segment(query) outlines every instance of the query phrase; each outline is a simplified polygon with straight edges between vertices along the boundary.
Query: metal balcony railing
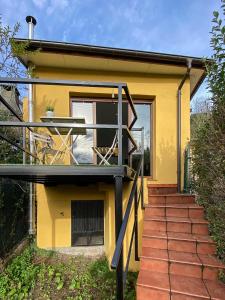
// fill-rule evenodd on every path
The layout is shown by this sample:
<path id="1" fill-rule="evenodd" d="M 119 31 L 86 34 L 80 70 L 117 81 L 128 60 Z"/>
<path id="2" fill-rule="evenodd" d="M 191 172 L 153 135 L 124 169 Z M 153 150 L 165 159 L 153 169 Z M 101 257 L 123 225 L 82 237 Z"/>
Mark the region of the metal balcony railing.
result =
<path id="1" fill-rule="evenodd" d="M 123 137 L 125 136 L 128 138 L 129 142 L 128 157 L 138 148 L 132 135 L 131 131 L 137 119 L 137 115 L 128 87 L 126 83 L 105 82 L 85 81 L 76 81 L 60 80 L 40 79 L 18 78 L 0 78 L 0 84 L 12 84 L 17 85 L 22 84 L 63 86 L 101 88 L 118 89 L 117 110 L 117 124 L 86 124 L 54 122 L 25 122 L 1 95 L 0 97 L 0 101 L 18 121 L 0 121 L 0 128 L 7 128 L 11 127 L 16 128 L 21 128 L 23 133 L 22 145 L 15 144 L 15 141 L 10 141 L 8 137 L 3 134 L 2 129 L 0 132 L 0 138 L 21 150 L 24 154 L 24 163 L 27 161 L 25 156 L 30 156 L 34 158 L 33 163 L 44 163 L 36 153 L 30 151 L 28 145 L 33 142 L 32 135 L 38 133 L 40 128 L 50 131 L 53 130 L 58 131 L 65 129 L 72 132 L 76 129 L 81 130 L 94 129 L 92 130 L 105 129 L 113 129 L 117 134 L 117 157 L 118 155 L 117 165 L 119 166 L 123 165 Z M 122 102 L 126 100 L 133 114 L 133 118 L 128 125 L 123 125 L 123 111 Z M 66 143 L 72 140 L 69 138 Z M 109 149 L 112 145 L 108 145 Z M 64 146 L 68 148 L 67 147 L 64 142 Z M 71 154 L 73 156 L 72 151 Z"/>

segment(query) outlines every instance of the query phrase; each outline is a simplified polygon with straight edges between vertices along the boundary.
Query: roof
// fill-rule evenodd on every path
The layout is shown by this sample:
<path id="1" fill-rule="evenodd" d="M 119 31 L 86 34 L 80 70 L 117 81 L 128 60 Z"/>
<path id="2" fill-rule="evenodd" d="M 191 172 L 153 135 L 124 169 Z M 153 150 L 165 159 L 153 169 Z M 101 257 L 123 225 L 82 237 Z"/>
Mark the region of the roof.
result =
<path id="1" fill-rule="evenodd" d="M 106 47 L 82 44 L 71 43 L 54 41 L 38 40 L 19 39 L 15 39 L 15 42 L 21 43 L 22 42 L 29 42 L 28 50 L 35 50 L 39 49 L 41 53 L 56 54 L 62 54 L 66 56 L 70 55 L 75 56 L 86 56 L 101 59 L 128 61 L 132 62 L 150 64 L 160 64 L 166 66 L 173 66 L 184 68 L 182 75 L 187 67 L 187 60 L 192 59 L 192 68 L 200 71 L 203 71 L 196 75 L 196 79 L 191 90 L 192 97 L 206 76 L 205 71 L 205 64 L 203 58 L 197 57 L 162 53 L 145 51 L 118 48 Z M 26 66 L 28 65 L 28 60 L 24 57 L 20 57 L 22 63 Z"/>

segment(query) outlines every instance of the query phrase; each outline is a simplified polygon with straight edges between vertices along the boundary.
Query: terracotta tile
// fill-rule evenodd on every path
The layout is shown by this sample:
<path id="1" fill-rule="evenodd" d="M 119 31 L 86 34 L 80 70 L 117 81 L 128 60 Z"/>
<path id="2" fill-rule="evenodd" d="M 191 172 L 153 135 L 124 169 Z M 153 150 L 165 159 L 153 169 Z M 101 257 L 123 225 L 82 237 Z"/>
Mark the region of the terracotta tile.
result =
<path id="1" fill-rule="evenodd" d="M 184 295 L 177 293 L 172 293 L 171 295 L 171 299 L 169 300 L 205 300 L 210 298 L 200 297 L 196 297 L 185 295 Z"/>
<path id="2" fill-rule="evenodd" d="M 169 207 L 169 209 L 167 206 L 166 211 L 166 216 L 169 217 L 188 217 L 188 208 L 173 208 Z"/>
<path id="3" fill-rule="evenodd" d="M 171 288 L 171 292 L 174 293 L 179 293 L 184 294 L 188 296 L 192 296 L 194 300 L 195 298 L 193 297 L 202 297 L 206 299 L 210 299 L 207 291 L 203 281 L 201 279 L 184 276 L 170 275 Z"/>
<path id="4" fill-rule="evenodd" d="M 145 217 L 160 216 L 165 217 L 165 208 L 163 207 L 148 207 L 146 208 L 145 209 Z"/>
<path id="5" fill-rule="evenodd" d="M 216 250 L 216 248 L 215 244 L 210 243 L 206 242 L 197 242 L 197 253 L 200 254 L 208 255 L 209 254 L 215 254 Z"/>
<path id="6" fill-rule="evenodd" d="M 202 264 L 197 254 L 191 253 L 180 252 L 174 251 L 169 251 L 169 260 L 171 261 L 184 262 L 199 265 L 201 266 Z"/>
<path id="7" fill-rule="evenodd" d="M 166 221 L 157 220 L 153 220 L 147 219 L 149 220 L 144 220 L 144 229 L 147 229 L 155 231 L 161 231 L 165 232 L 166 230 Z"/>
<path id="8" fill-rule="evenodd" d="M 204 241 L 202 242 L 207 242 L 214 243 L 213 239 L 208 235 L 203 235 L 193 234 L 193 236 L 197 241 L 201 242 Z"/>
<path id="9" fill-rule="evenodd" d="M 204 210 L 201 208 L 189 208 L 189 217 L 194 219 L 203 218 L 204 216 Z"/>
<path id="10" fill-rule="evenodd" d="M 143 270 L 147 270 L 151 272 L 168 273 L 168 260 L 155 259 L 153 258 L 142 257 L 141 260 L 140 265 L 140 269 Z"/>
<path id="11" fill-rule="evenodd" d="M 188 233 L 179 233 L 173 232 L 169 232 L 167 233 L 168 237 L 169 238 L 173 239 L 177 239 L 181 240 L 179 239 L 190 241 L 194 241 L 195 243 L 196 239 L 192 234 Z"/>
<path id="12" fill-rule="evenodd" d="M 194 234 L 203 235 L 207 235 L 209 234 L 208 229 L 208 225 L 206 224 L 199 224 L 193 223 L 192 226 L 192 233 Z"/>
<path id="13" fill-rule="evenodd" d="M 159 231 L 147 230 L 143 230 L 143 234 L 142 234 L 143 236 L 158 237 L 163 238 L 167 238 L 167 233 L 165 232 Z"/>
<path id="14" fill-rule="evenodd" d="M 164 291 L 147 287 L 143 286 L 137 286 L 137 296 L 136 298 L 140 300 L 150 300 L 148 299 L 155 300 L 170 300 L 170 293 L 168 291 Z"/>
<path id="15" fill-rule="evenodd" d="M 218 281 L 204 280 L 204 281 L 206 285 L 212 300 L 224 300 L 225 298 L 225 285 Z"/>
<path id="16" fill-rule="evenodd" d="M 163 196 L 149 195 L 148 200 L 149 204 L 165 204 L 166 202 L 166 198 L 167 197 Z"/>
<path id="17" fill-rule="evenodd" d="M 198 265 L 190 263 L 184 263 L 172 261 L 170 261 L 169 273 L 171 274 L 178 275 L 182 275 L 189 276 L 193 278 L 202 278 L 202 272 L 201 265 Z"/>
<path id="18" fill-rule="evenodd" d="M 217 280 L 218 278 L 219 269 L 214 267 L 204 266 L 203 267 L 203 279 L 213 280 Z"/>
<path id="19" fill-rule="evenodd" d="M 215 256 L 209 255 L 199 255 L 200 260 L 202 261 L 203 267 L 203 278 L 206 279 L 213 280 L 217 280 L 218 278 L 218 276 L 219 270 L 223 270 L 225 267 Z"/>
<path id="20" fill-rule="evenodd" d="M 196 242 L 193 241 L 177 240 L 168 239 L 168 250 L 179 251 L 194 253 L 196 253 Z"/>
<path id="21" fill-rule="evenodd" d="M 162 259 L 167 260 L 168 258 L 168 251 L 163 249 L 155 249 L 148 247 L 144 247 L 142 250 L 142 256 L 147 257 Z"/>
<path id="22" fill-rule="evenodd" d="M 177 204 L 175 203 L 180 204 L 178 203 L 183 204 L 190 204 L 195 202 L 195 198 L 191 196 L 187 196 L 179 195 L 176 196 L 172 195 L 174 196 L 170 195 L 172 196 L 167 196 L 166 199 L 166 204 Z"/>
<path id="23" fill-rule="evenodd" d="M 187 233 L 191 233 L 191 223 L 181 222 L 177 222 L 167 221 L 167 231 L 170 232 L 176 232 Z"/>
<path id="24" fill-rule="evenodd" d="M 145 270 L 141 270 L 138 277 L 137 284 L 140 285 L 151 287 L 155 289 L 158 289 L 170 292 L 169 278 L 168 274 L 161 273 L 155 272 L 149 272 Z"/>
<path id="25" fill-rule="evenodd" d="M 211 255 L 206 255 L 198 254 L 199 258 L 202 263 L 203 264 L 209 266 L 216 267 L 225 268 L 225 267 L 222 263 L 222 262 L 218 260 L 215 256 Z"/>
<path id="26" fill-rule="evenodd" d="M 149 247 L 159 249 L 167 249 L 167 239 L 164 238 L 150 237 L 147 238 L 143 237 L 142 242 L 142 247 Z"/>

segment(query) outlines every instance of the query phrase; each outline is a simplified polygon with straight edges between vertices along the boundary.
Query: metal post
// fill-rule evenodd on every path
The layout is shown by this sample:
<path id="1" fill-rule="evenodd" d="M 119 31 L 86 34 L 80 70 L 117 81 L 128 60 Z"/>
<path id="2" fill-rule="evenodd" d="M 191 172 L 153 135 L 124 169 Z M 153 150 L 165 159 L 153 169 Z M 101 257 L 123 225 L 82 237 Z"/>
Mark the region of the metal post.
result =
<path id="1" fill-rule="evenodd" d="M 30 186 L 29 201 L 29 233 L 30 235 L 34 234 L 33 225 L 33 186 L 32 181 L 29 186 Z M 29 122 L 33 122 L 33 93 L 32 84 L 29 84 L 28 87 L 28 116 Z M 34 33 L 34 26 L 36 25 L 36 21 L 34 17 L 30 16 L 28 16 L 26 17 L 26 21 L 28 24 L 28 37 L 29 39 L 33 39 Z M 32 133 L 31 131 L 29 136 L 30 140 L 30 153 L 33 153 L 33 138 Z M 30 163 L 32 166 L 33 162 L 33 158 L 34 157 L 30 156 Z M 31 78 L 31 76 L 29 73 L 29 78 Z M 29 71 L 31 71 L 30 67 L 29 66 Z"/>
<path id="2" fill-rule="evenodd" d="M 138 261 L 139 261 L 138 248 L 138 198 L 137 187 L 136 185 L 134 204 L 134 218 L 135 234 L 135 260 Z"/>
<path id="3" fill-rule="evenodd" d="M 123 194 L 123 177 L 121 176 L 115 176 L 115 225 L 116 241 L 118 240 L 123 218 L 122 200 Z M 116 295 L 117 293 L 116 299 L 119 300 L 123 300 L 124 298 L 123 283 L 123 248 L 122 248 L 119 261 L 118 266 L 116 270 L 116 282 L 117 288 Z"/>
<path id="4" fill-rule="evenodd" d="M 23 139 L 22 143 L 23 141 L 23 149 L 26 149 L 26 129 L 24 126 L 22 129 Z M 25 166 L 26 162 L 26 153 L 27 152 L 23 151 L 23 163 Z"/>
<path id="5" fill-rule="evenodd" d="M 143 157 L 142 161 L 141 176 L 141 206 L 143 210 L 144 208 L 144 127 L 142 127 L 141 136 L 142 152 Z"/>
<path id="6" fill-rule="evenodd" d="M 118 134 L 118 165 L 122 166 L 122 158 L 123 154 L 122 143 L 122 110 L 122 86 L 119 86 L 118 89 L 118 117 L 117 115 L 118 121 L 118 127 L 119 125 Z"/>
<path id="7" fill-rule="evenodd" d="M 178 125 L 177 138 L 177 189 L 179 194 L 181 190 L 181 91 L 179 88 L 178 92 L 178 96 L 177 111 L 177 121 Z"/>

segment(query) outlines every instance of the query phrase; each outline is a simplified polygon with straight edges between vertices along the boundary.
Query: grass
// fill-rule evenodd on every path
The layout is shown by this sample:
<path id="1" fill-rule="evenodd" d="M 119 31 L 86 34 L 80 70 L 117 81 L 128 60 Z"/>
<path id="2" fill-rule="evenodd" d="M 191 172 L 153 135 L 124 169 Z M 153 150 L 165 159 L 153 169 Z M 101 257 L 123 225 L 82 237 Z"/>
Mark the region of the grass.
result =
<path id="1" fill-rule="evenodd" d="M 39 249 L 32 245 L 24 250 L 22 254 L 13 259 L 11 262 L 0 275 L 0 299 L 11 299 L 15 300 L 28 299 L 38 299 L 42 300 L 47 299 L 84 300 L 99 299 L 106 300 L 116 299 L 115 294 L 116 286 L 115 273 L 109 270 L 107 259 L 103 257 L 96 260 L 92 260 L 84 257 L 75 257 L 67 255 L 57 254 L 54 252 Z M 128 273 L 127 286 L 125 294 L 125 299 L 130 300 L 135 299 L 135 288 L 137 273 Z"/>

